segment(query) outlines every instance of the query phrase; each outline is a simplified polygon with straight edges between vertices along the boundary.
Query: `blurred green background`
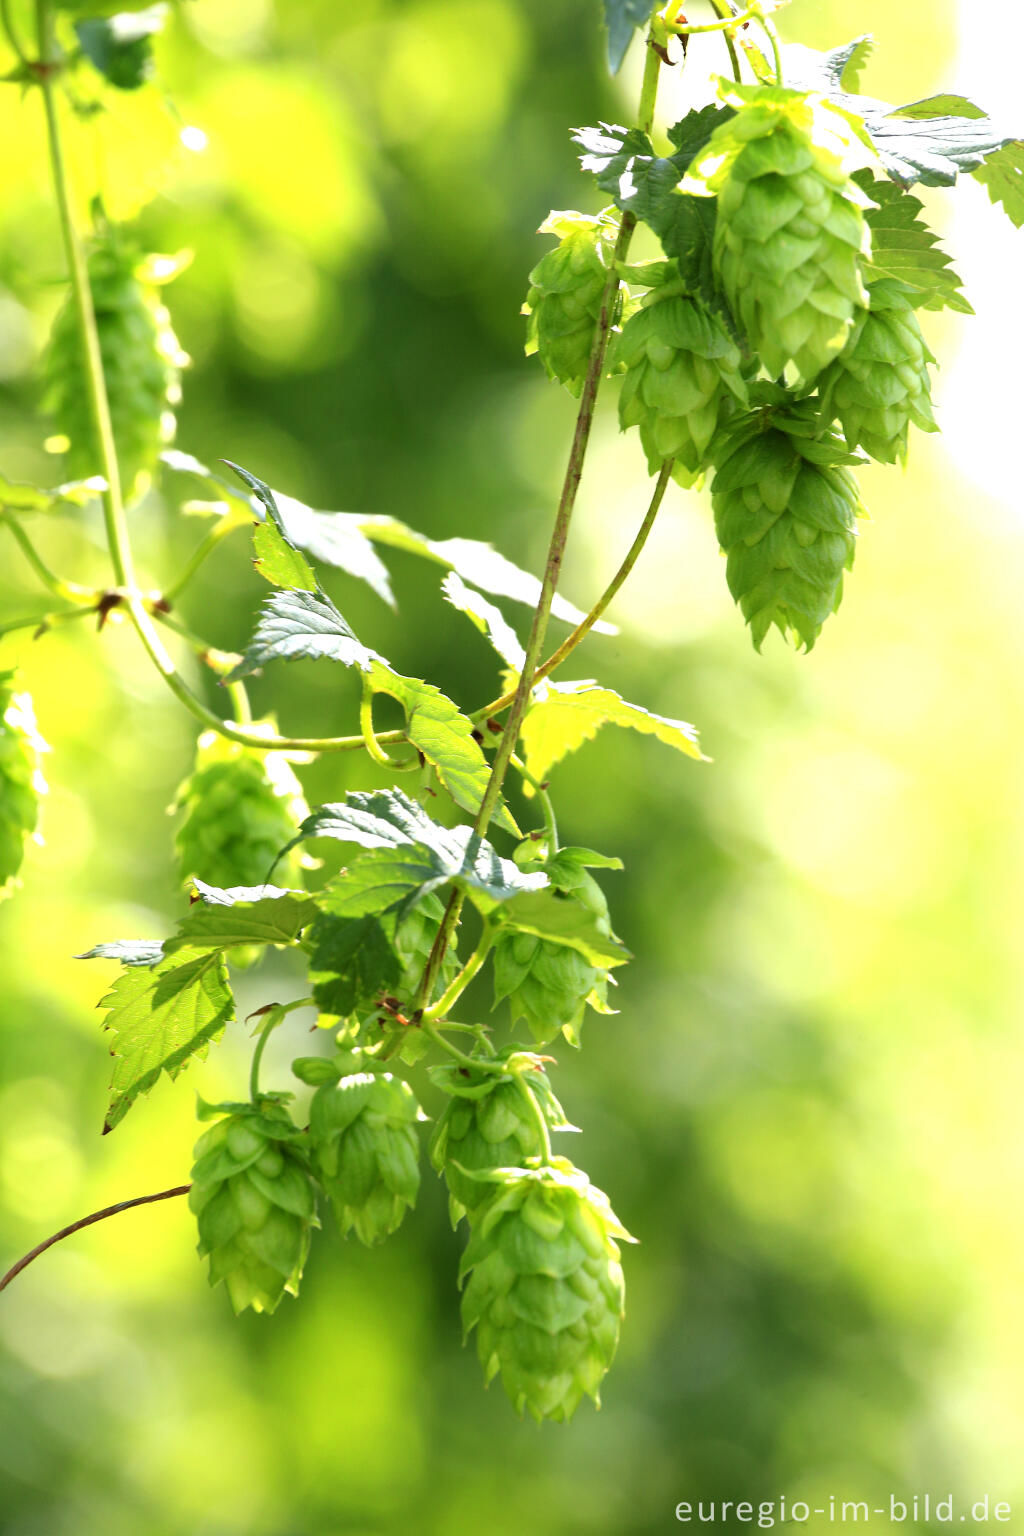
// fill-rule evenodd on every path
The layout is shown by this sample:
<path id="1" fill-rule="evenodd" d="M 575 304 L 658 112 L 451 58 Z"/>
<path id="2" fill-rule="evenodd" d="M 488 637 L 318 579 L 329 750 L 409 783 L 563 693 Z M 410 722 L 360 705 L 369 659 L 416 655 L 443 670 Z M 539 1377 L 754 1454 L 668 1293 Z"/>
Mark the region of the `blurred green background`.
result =
<path id="1" fill-rule="evenodd" d="M 1020 1089 L 1024 541 L 1006 360 L 1021 339 L 1012 232 L 975 185 L 927 203 L 951 242 L 979 318 L 925 315 L 950 434 L 913 440 L 910 470 L 865 472 L 868 523 L 843 607 L 807 659 L 770 640 L 758 658 L 728 597 L 704 496 L 674 490 L 617 616 L 620 636 L 592 638 L 568 676 L 599 676 L 642 705 L 698 724 L 710 766 L 610 730 L 559 769 L 553 786 L 565 839 L 623 856 L 626 873 L 607 878 L 617 929 L 639 958 L 620 977 L 618 1018 L 590 1017 L 582 1054 L 560 1049 L 555 1085 L 582 1134 L 572 1149 L 642 1243 L 627 1254 L 628 1318 L 600 1415 L 586 1405 L 569 1427 L 521 1425 L 460 1344 L 454 1276 L 460 1247 L 431 1174 L 417 1211 L 380 1251 L 318 1235 L 298 1303 L 234 1321 L 224 1294 L 208 1290 L 183 1200 L 130 1213 L 58 1246 L 1 1299 L 0 1504 L 4 1536 L 327 1536 L 337 1532 L 555 1536 L 668 1531 L 679 1499 L 867 1498 L 918 1492 L 1024 1501 Z M 540 567 L 575 407 L 523 356 L 519 308 L 548 207 L 600 206 L 571 155 L 570 126 L 627 113 L 638 83 L 635 47 L 619 82 L 607 81 L 595 0 L 193 0 L 158 41 L 159 84 L 75 133 L 81 199 L 101 184 L 113 214 L 138 217 L 151 249 L 196 253 L 167 295 L 190 368 L 177 442 L 200 457 L 228 456 L 313 506 L 395 514 L 435 537 L 483 536 L 532 570 Z M 166 809 L 191 760 L 195 732 L 123 627 L 5 639 L 2 665 L 20 664 L 50 744 L 44 845 L 28 856 L 24 888 L 1 912 L 4 986 L 0 1083 L 0 1252 L 13 1257 L 59 1226 L 103 1204 L 182 1181 L 195 1135 L 194 1098 L 238 1095 L 249 1047 L 241 1025 L 178 1085 L 164 1081 L 109 1139 L 99 1139 L 109 1066 L 95 1005 L 113 968 L 71 959 L 99 939 L 160 936 L 180 906 Z M 8 88 L 0 97 L 0 460 L 6 475 L 52 481 L 60 472 L 42 451 L 35 366 L 63 287 L 59 236 L 47 188 L 39 104 Z M 950 0 L 800 2 L 782 17 L 788 39 L 827 47 L 871 28 L 880 43 L 863 88 L 898 101 L 929 95 L 1000 52 L 1000 32 L 964 53 L 971 20 Z M 438 596 L 438 572 L 395 555 L 398 617 L 358 584 L 328 572 L 327 586 L 363 639 L 472 708 L 495 689 L 487 646 Z M 620 560 L 647 503 L 642 454 L 604 407 L 562 586 L 587 607 Z M 240 648 L 263 589 L 241 538 L 226 541 L 182 603 L 184 618 L 221 647 Z M 352 695 L 333 669 L 303 664 L 260 681 L 255 700 L 291 731 L 352 729 Z M 144 581 L 166 581 L 202 531 L 154 495 L 133 517 Z M 104 580 L 99 520 L 90 512 L 47 523 L 39 542 L 64 574 Z M 381 781 L 365 763 L 336 757 L 300 770 L 311 802 Z M 688 77 L 664 90 L 666 122 L 707 93 L 701 75 L 722 65 L 715 39 L 694 46 Z M 300 992 L 301 976 L 284 967 L 239 978 L 240 1012 Z M 4 615 L 34 610 L 31 576 L 11 542 L 4 545 Z M 267 1083 L 309 1039 L 295 1022 L 271 1043 Z M 182 147 L 182 125 L 206 135 L 204 152 Z"/>

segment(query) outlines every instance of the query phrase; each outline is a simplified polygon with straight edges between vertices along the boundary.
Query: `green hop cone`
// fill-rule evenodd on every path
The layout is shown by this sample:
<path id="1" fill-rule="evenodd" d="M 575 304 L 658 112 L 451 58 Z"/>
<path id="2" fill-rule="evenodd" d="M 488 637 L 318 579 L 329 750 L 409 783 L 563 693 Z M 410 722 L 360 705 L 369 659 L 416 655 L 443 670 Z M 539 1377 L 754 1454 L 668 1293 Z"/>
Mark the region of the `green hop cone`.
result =
<path id="1" fill-rule="evenodd" d="M 850 176 L 871 159 L 850 116 L 819 95 L 763 86 L 729 84 L 722 89 L 722 98 L 736 113 L 720 124 L 680 185 L 682 192 L 719 197 L 712 258 L 727 299 L 769 375 L 780 377 L 791 363 L 806 385 L 843 349 L 858 315 L 868 304 L 861 263 L 870 253 L 870 237 L 862 210 L 873 205 Z"/>
<path id="2" fill-rule="evenodd" d="M 527 317 L 526 355 L 538 354 L 549 376 L 562 382 L 575 397 L 580 395 L 587 371 L 618 224 L 604 215 L 590 216 L 570 211 L 552 212 L 538 232 L 558 235 L 560 244 L 544 255 L 530 274 L 531 286 L 522 311 Z"/>
<path id="3" fill-rule="evenodd" d="M 542 1058 L 511 1045 L 477 1069 L 448 1064 L 431 1069 L 431 1078 L 451 1097 L 437 1121 L 428 1147 L 432 1165 L 444 1176 L 450 1195 L 450 1208 L 453 1225 L 466 1213 L 475 1213 L 494 1196 L 494 1185 L 485 1177 L 497 1168 L 522 1166 L 528 1158 L 539 1156 L 545 1151 L 535 1112 L 516 1077 L 523 1074 L 549 1130 L 572 1129 L 542 1067 Z"/>
<path id="4" fill-rule="evenodd" d="M 495 1003 L 508 999 L 513 1021 L 525 1020 L 537 1044 L 547 1043 L 563 1030 L 576 1044 L 588 1001 L 600 1011 L 608 1011 L 604 1001 L 608 974 L 589 964 L 583 955 L 573 947 L 520 931 L 511 931 L 497 935 L 493 952 Z"/>
<path id="5" fill-rule="evenodd" d="M 180 398 L 179 370 L 189 361 L 177 343 L 166 307 L 160 301 L 153 283 L 175 273 L 173 259 L 153 257 L 144 260 L 115 230 L 100 236 L 89 257 L 88 270 L 122 488 L 128 502 L 145 490 L 162 450 L 175 434 L 173 408 Z M 46 408 L 52 413 L 58 433 L 69 439 L 65 465 L 70 476 L 84 479 L 102 473 L 88 403 L 89 397 L 76 308 L 70 297 L 55 318 L 45 362 Z M 152 280 L 142 281 L 139 271 Z"/>
<path id="6" fill-rule="evenodd" d="M 637 425 L 651 474 L 658 473 L 665 459 L 674 459 L 672 475 L 683 487 L 692 485 L 705 467 L 708 447 L 717 429 L 737 401 L 747 406 L 747 386 L 740 371 L 741 352 L 722 321 L 698 299 L 679 292 L 679 282 L 668 281 L 664 295 L 657 287 L 646 296 L 642 308 L 627 320 L 617 343 L 616 362 L 626 368 L 619 399 L 619 417 L 622 430 Z"/>
<path id="7" fill-rule="evenodd" d="M 819 379 L 823 421 L 838 419 L 849 448 L 861 447 L 875 460 L 888 464 L 905 461 L 910 423 L 930 433 L 938 430 L 932 411 L 928 365 L 935 360 L 924 341 L 906 286 L 887 278 L 869 287 L 871 309 L 860 317 L 847 346 Z"/>
<path id="8" fill-rule="evenodd" d="M 282 1103 L 267 1095 L 256 1105 L 203 1106 L 204 1118 L 223 1109 L 231 1111 L 201 1136 L 196 1146 L 189 1203 L 198 1218 L 200 1255 L 208 1257 L 210 1285 L 224 1282 L 236 1314 L 251 1306 L 255 1311 L 273 1312 L 286 1291 L 296 1296 L 316 1217 L 314 1187 L 300 1133 Z"/>
<path id="9" fill-rule="evenodd" d="M 424 1117 L 408 1084 L 388 1073 L 356 1072 L 334 1084 L 326 1083 L 315 1092 L 310 1109 L 310 1137 L 318 1176 L 329 1198 L 343 1234 L 353 1228 L 363 1244 L 375 1245 L 395 1231 L 417 1199 L 420 1177 L 416 1122 Z"/>
<path id="10" fill-rule="evenodd" d="M 193 773 L 180 785 L 172 810 L 186 812 L 175 838 L 175 847 L 183 880 L 196 876 L 217 887 L 257 886 L 266 882 L 283 847 L 295 836 L 299 824 L 309 812 L 287 755 L 278 751 L 264 752 L 230 741 L 212 730 L 199 736 Z M 299 884 L 303 857 L 293 849 L 278 868 L 275 877 L 283 884 Z"/>
<path id="11" fill-rule="evenodd" d="M 585 1394 L 600 1405 L 599 1388 L 615 1354 L 624 1308 L 624 1286 L 617 1240 L 633 1241 L 612 1211 L 607 1197 L 567 1160 L 559 1158 L 547 1166 L 502 1170 L 493 1199 L 472 1223 L 470 1240 L 460 1267 L 460 1280 L 468 1276 L 462 1299 L 462 1317 L 466 1336 L 475 1328 L 478 1353 L 488 1384 L 498 1373 L 516 1410 L 537 1420 L 568 1421 Z"/>
<path id="12" fill-rule="evenodd" d="M 856 517 L 864 515 L 854 478 L 845 466 L 861 462 L 832 433 L 822 433 L 816 401 L 797 401 L 776 386 L 759 385 L 756 395 L 766 406 L 730 423 L 712 448 L 715 473 L 711 488 L 716 531 L 727 560 L 727 582 L 759 649 L 772 623 L 810 650 L 828 616 L 840 605 L 844 571 L 853 564 Z"/>
<path id="13" fill-rule="evenodd" d="M 15 672 L 0 672 L 0 898 L 12 893 L 17 884 L 17 875 L 23 859 L 26 840 L 37 836 L 40 797 L 48 791 L 40 766 L 41 754 L 49 749 L 37 730 L 30 694 L 14 692 Z"/>

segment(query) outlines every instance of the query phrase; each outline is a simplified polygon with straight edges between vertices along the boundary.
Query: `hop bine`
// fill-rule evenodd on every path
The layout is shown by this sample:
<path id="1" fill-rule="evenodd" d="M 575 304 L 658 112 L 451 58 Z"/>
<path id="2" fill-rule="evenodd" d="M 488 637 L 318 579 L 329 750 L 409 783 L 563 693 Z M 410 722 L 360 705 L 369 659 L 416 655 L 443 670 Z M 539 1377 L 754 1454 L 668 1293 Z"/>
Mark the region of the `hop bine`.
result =
<path id="1" fill-rule="evenodd" d="M 453 1225 L 465 1214 L 475 1212 L 494 1196 L 494 1187 L 485 1177 L 498 1167 L 523 1166 L 528 1158 L 542 1156 L 545 1147 L 537 1119 L 538 1111 L 549 1130 L 572 1130 L 543 1070 L 542 1058 L 511 1045 L 476 1068 L 444 1065 L 431 1069 L 431 1077 L 451 1098 L 436 1123 L 428 1149 L 434 1168 L 444 1176 L 449 1192 Z M 533 1107 L 516 1077 L 526 1074 Z"/>
<path id="2" fill-rule="evenodd" d="M 250 1306 L 256 1311 L 273 1313 L 286 1291 L 296 1296 L 316 1219 L 314 1187 L 301 1135 L 278 1096 L 265 1095 L 257 1103 L 200 1107 L 204 1118 L 228 1110 L 197 1142 L 188 1204 L 198 1217 L 200 1256 L 208 1256 L 210 1285 L 224 1282 L 236 1314 Z"/>
<path id="3" fill-rule="evenodd" d="M 579 396 L 586 376 L 617 231 L 617 223 L 604 215 L 590 216 L 570 211 L 551 213 L 538 232 L 559 235 L 559 244 L 545 255 L 530 274 L 531 286 L 522 311 L 527 317 L 526 355 L 538 354 L 549 376 L 562 382 L 574 396 Z M 616 293 L 616 307 L 621 306 L 621 290 Z"/>
<path id="4" fill-rule="evenodd" d="M 932 411 L 928 365 L 936 361 L 925 343 L 905 284 L 886 278 L 869 287 L 871 309 L 859 318 L 846 348 L 819 378 L 822 422 L 838 419 L 849 448 L 862 447 L 873 459 L 885 463 L 905 462 L 910 423 L 929 433 L 938 430 Z"/>
<path id="5" fill-rule="evenodd" d="M 359 1071 L 322 1085 L 313 1096 L 310 1114 L 310 1136 L 316 1170 L 343 1233 L 353 1229 L 364 1244 L 374 1245 L 396 1230 L 416 1200 L 420 1184 L 419 1151 L 416 1122 L 425 1119 L 408 1084 L 391 1074 Z"/>
<path id="6" fill-rule="evenodd" d="M 747 387 L 741 372 L 741 352 L 722 320 L 697 299 L 686 293 L 671 262 L 663 281 L 645 296 L 641 308 L 626 321 L 616 348 L 615 361 L 625 369 L 619 401 L 619 419 L 623 430 L 637 424 L 651 474 L 657 474 L 666 459 L 673 459 L 673 476 L 682 486 L 691 486 L 706 466 L 708 448 L 718 427 L 737 403 L 747 406 Z"/>
<path id="7" fill-rule="evenodd" d="M 845 345 L 856 320 L 869 304 L 861 266 L 870 253 L 870 237 L 862 210 L 873 205 L 851 175 L 873 159 L 852 118 L 821 96 L 773 87 L 730 84 L 722 90 L 723 100 L 736 112 L 719 125 L 681 183 L 683 193 L 718 197 L 712 260 L 729 304 L 770 376 L 780 377 L 791 364 L 802 383 L 808 386 Z"/>
<path id="8" fill-rule="evenodd" d="M 753 395 L 762 407 L 731 421 L 712 448 L 715 472 L 711 487 L 716 533 L 727 558 L 727 582 L 759 648 L 772 623 L 811 649 L 825 621 L 841 601 L 844 571 L 853 565 L 856 517 L 864 515 L 855 481 L 846 466 L 863 462 L 830 433 L 822 434 L 816 401 L 796 399 L 775 385 L 757 385 Z"/>
<path id="9" fill-rule="evenodd" d="M 615 1354 L 624 1307 L 624 1285 L 617 1240 L 633 1241 L 612 1211 L 607 1196 L 567 1160 L 559 1158 L 546 1165 L 496 1170 L 492 1177 L 492 1199 L 471 1219 L 471 1236 L 460 1268 L 460 1279 L 468 1278 L 461 1303 L 465 1334 L 475 1329 L 478 1354 L 488 1383 L 498 1374 L 519 1414 L 529 1413 L 534 1419 L 568 1420 L 586 1394 L 599 1404 L 599 1388 Z"/>

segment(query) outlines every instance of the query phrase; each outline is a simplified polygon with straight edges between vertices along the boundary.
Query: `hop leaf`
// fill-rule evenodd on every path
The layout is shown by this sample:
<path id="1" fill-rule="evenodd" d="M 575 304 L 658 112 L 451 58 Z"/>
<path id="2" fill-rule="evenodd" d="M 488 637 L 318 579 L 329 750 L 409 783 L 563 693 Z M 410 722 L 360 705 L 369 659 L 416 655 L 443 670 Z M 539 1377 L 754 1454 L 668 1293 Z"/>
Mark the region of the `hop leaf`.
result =
<path id="1" fill-rule="evenodd" d="M 30 694 L 14 692 L 15 672 L 0 672 L 0 898 L 12 893 L 17 884 L 16 877 L 22 863 L 26 840 L 35 835 L 39 817 L 39 799 L 48 790 L 40 768 L 41 754 L 49 749 L 37 730 Z"/>
<path id="2" fill-rule="evenodd" d="M 257 887 L 265 882 L 282 849 L 294 839 L 298 826 L 310 814 L 287 755 L 277 751 L 262 752 L 230 741 L 211 730 L 199 736 L 194 771 L 180 786 L 172 809 L 186 812 L 176 835 L 175 847 L 183 880 L 200 876 L 205 883 L 222 888 Z M 285 885 L 297 884 L 301 859 L 291 851 L 276 874 Z"/>
<path id="3" fill-rule="evenodd" d="M 122 487 L 129 501 L 145 490 L 161 451 L 174 435 L 173 408 L 180 398 L 179 369 L 188 361 L 172 330 L 169 314 L 153 287 L 136 276 L 143 262 L 116 230 L 100 236 L 89 257 L 88 270 Z M 53 414 L 57 431 L 69 440 L 66 461 L 69 474 L 81 479 L 102 473 L 88 403 L 89 397 L 76 310 L 70 297 L 55 319 L 45 362 L 47 409 Z"/>
<path id="4" fill-rule="evenodd" d="M 329 1198 L 343 1234 L 354 1228 L 362 1243 L 374 1245 L 396 1230 L 417 1198 L 420 1179 L 415 1121 L 424 1118 L 408 1084 L 388 1073 L 356 1072 L 333 1084 L 324 1084 L 313 1096 L 310 1114 L 310 1134 L 317 1174 Z"/>
<path id="5" fill-rule="evenodd" d="M 429 1149 L 432 1164 L 444 1177 L 449 1190 L 453 1226 L 466 1212 L 473 1213 L 491 1201 L 495 1187 L 484 1177 L 501 1167 L 522 1166 L 528 1158 L 539 1156 L 544 1151 L 536 1117 L 516 1079 L 517 1073 L 529 1073 L 529 1088 L 550 1130 L 571 1128 L 541 1066 L 541 1058 L 512 1045 L 477 1070 L 447 1065 L 432 1069 L 431 1076 L 452 1097 L 436 1123 Z"/>
<path id="6" fill-rule="evenodd" d="M 825 370 L 819 381 L 823 421 L 839 420 L 849 448 L 861 447 L 877 461 L 889 463 L 905 462 L 910 422 L 931 433 L 938 430 L 932 411 L 928 365 L 935 361 L 924 341 L 907 288 L 899 281 L 881 280 L 870 287 L 871 310 L 860 317 L 845 351 Z"/>
<path id="7" fill-rule="evenodd" d="M 846 343 L 858 313 L 868 305 L 860 264 L 871 252 L 863 210 L 872 204 L 851 175 L 870 158 L 855 130 L 853 118 L 821 97 L 771 87 L 728 85 L 722 94 L 737 114 L 721 123 L 681 184 L 683 192 L 719 196 L 712 257 L 727 298 L 769 374 L 779 377 L 791 363 L 803 382 L 809 384 Z"/>
<path id="8" fill-rule="evenodd" d="M 615 1354 L 624 1307 L 624 1286 L 617 1240 L 633 1241 L 612 1211 L 607 1196 L 567 1160 L 558 1158 L 552 1165 L 502 1170 L 492 1202 L 472 1220 L 470 1240 L 461 1265 L 460 1279 L 467 1277 L 461 1308 L 466 1335 L 476 1328 L 477 1351 L 488 1383 L 498 1374 L 517 1411 L 537 1419 L 569 1420 L 585 1394 L 599 1404 L 599 1386 Z"/>
<path id="9" fill-rule="evenodd" d="M 274 1312 L 286 1290 L 296 1296 L 316 1219 L 314 1187 L 298 1130 L 283 1106 L 267 1096 L 255 1105 L 224 1106 L 232 1110 L 201 1137 L 196 1145 L 189 1204 L 198 1217 L 200 1255 L 208 1257 L 210 1285 L 224 1282 L 236 1314 L 250 1306 L 257 1312 Z"/>
<path id="10" fill-rule="evenodd" d="M 741 352 L 720 318 L 697 299 L 682 294 L 670 271 L 668 281 L 651 290 L 641 309 L 625 322 L 616 351 L 616 360 L 626 369 L 618 405 L 621 428 L 637 425 L 652 475 L 659 472 L 664 460 L 673 458 L 673 477 L 684 486 L 692 485 L 705 466 L 708 447 L 720 424 L 737 401 L 747 406 L 747 386 L 740 372 Z"/>
<path id="11" fill-rule="evenodd" d="M 732 422 L 712 448 L 715 474 L 711 489 L 717 536 L 727 559 L 728 585 L 751 629 L 754 645 L 759 648 L 772 623 L 811 649 L 824 622 L 841 601 L 843 572 L 853 564 L 856 518 L 862 511 L 855 482 L 845 465 L 862 461 L 850 454 L 833 434 L 821 433 L 814 401 L 797 401 L 775 386 L 761 385 L 758 393 L 766 406 Z"/>
<path id="12" fill-rule="evenodd" d="M 559 244 L 545 255 L 530 274 L 531 287 L 522 310 L 528 320 L 526 355 L 538 354 L 549 376 L 564 383 L 573 395 L 580 396 L 586 375 L 612 252 L 616 223 L 603 215 L 593 217 L 573 212 L 552 212 L 538 232 L 559 235 Z"/>

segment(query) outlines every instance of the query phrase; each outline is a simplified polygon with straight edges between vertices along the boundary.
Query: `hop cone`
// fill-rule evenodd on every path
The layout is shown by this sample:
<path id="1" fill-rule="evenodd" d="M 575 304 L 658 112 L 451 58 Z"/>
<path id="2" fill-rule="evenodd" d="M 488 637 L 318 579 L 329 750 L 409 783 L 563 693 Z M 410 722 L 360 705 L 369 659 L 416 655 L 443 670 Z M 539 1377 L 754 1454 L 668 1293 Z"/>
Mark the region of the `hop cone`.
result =
<path id="1" fill-rule="evenodd" d="M 676 292 L 662 298 L 656 288 L 645 298 L 644 306 L 624 323 L 615 357 L 626 369 L 619 400 L 620 425 L 624 429 L 637 424 L 651 474 L 657 474 L 665 458 L 674 458 L 673 477 L 683 486 L 691 486 L 705 467 L 708 447 L 719 425 L 737 400 L 747 405 L 746 384 L 740 372 L 741 351 L 720 320 L 700 300 Z"/>
<path id="2" fill-rule="evenodd" d="M 581 953 L 570 946 L 520 931 L 498 934 L 493 953 L 495 1001 L 508 1000 L 513 1022 L 524 1018 L 536 1043 L 545 1044 L 564 1029 L 576 1044 L 588 1001 L 605 1012 L 606 973 L 591 965 Z"/>
<path id="3" fill-rule="evenodd" d="M 13 691 L 15 674 L 10 671 L 0 673 L 0 897 L 11 894 L 16 884 L 16 876 L 22 862 L 26 840 L 35 834 L 39 816 L 39 798 L 48 791 L 40 766 L 40 756 L 49 749 L 37 731 L 30 695 Z"/>
<path id="4" fill-rule="evenodd" d="M 624 1309 L 624 1284 L 616 1239 L 632 1240 L 611 1210 L 607 1197 L 566 1159 L 556 1159 L 554 1165 L 504 1170 L 494 1199 L 473 1221 L 470 1240 L 462 1262 L 459 1279 L 469 1276 L 461 1302 L 465 1334 L 476 1328 L 478 1353 L 488 1382 L 498 1373 L 519 1414 L 527 1412 L 535 1419 L 569 1420 L 585 1393 L 599 1405 L 599 1387 L 615 1353 Z"/>
<path id="5" fill-rule="evenodd" d="M 388 1073 L 359 1072 L 318 1088 L 311 1103 L 310 1133 L 317 1174 L 330 1200 L 343 1234 L 354 1228 L 361 1241 L 369 1246 L 379 1242 L 399 1227 L 408 1209 L 414 1205 L 419 1191 L 419 1147 L 415 1124 L 423 1116 L 408 1084 Z"/>
<path id="6" fill-rule="evenodd" d="M 169 315 L 153 289 L 135 274 L 140 265 L 139 253 L 124 245 L 115 234 L 102 236 L 89 257 L 88 270 L 122 488 L 127 501 L 144 490 L 162 449 L 174 435 L 173 407 L 180 399 L 179 370 L 187 361 L 172 330 Z M 58 432 L 68 437 L 67 470 L 72 477 L 85 478 L 102 473 L 95 445 L 77 316 L 71 297 L 55 319 L 46 360 L 46 408 L 52 412 Z"/>
<path id="7" fill-rule="evenodd" d="M 838 419 L 849 448 L 861 447 L 875 460 L 886 463 L 905 462 L 910 422 L 929 432 L 938 431 L 932 412 L 928 364 L 936 361 L 926 346 L 904 284 L 886 278 L 869 288 L 871 309 L 859 319 L 847 347 L 819 379 L 823 420 Z"/>
<path id="8" fill-rule="evenodd" d="M 762 384 L 759 394 L 773 403 L 731 423 L 713 447 L 715 474 L 711 489 L 717 536 L 727 559 L 727 583 L 749 626 L 755 646 L 759 648 L 773 622 L 783 634 L 790 632 L 810 650 L 825 620 L 841 602 L 843 572 L 853 564 L 856 517 L 863 514 L 855 481 L 845 465 L 859 462 L 833 434 L 813 435 L 821 430 L 814 401 L 795 402 L 780 389 Z"/>
<path id="9" fill-rule="evenodd" d="M 260 885 L 265 882 L 276 859 L 309 811 L 287 756 L 280 752 L 263 752 L 229 741 L 211 730 L 199 736 L 194 771 L 180 786 L 172 810 L 184 810 L 185 816 L 174 841 L 183 880 L 196 875 L 209 884 L 223 887 Z M 286 857 L 284 873 L 277 876 L 287 883 L 298 883 L 301 858 L 294 851 Z"/>
<path id="10" fill-rule="evenodd" d="M 430 1142 L 430 1158 L 436 1170 L 444 1175 L 449 1190 L 453 1225 L 466 1212 L 474 1213 L 494 1196 L 494 1184 L 473 1175 L 486 1174 L 499 1167 L 521 1167 L 528 1158 L 540 1156 L 544 1150 L 535 1115 L 516 1081 L 517 1072 L 526 1072 L 530 1089 L 550 1129 L 572 1129 L 541 1067 L 541 1059 L 512 1045 L 490 1060 L 508 1072 L 443 1066 L 434 1068 L 431 1074 L 437 1084 L 452 1096 L 436 1123 Z"/>
<path id="11" fill-rule="evenodd" d="M 602 295 L 607 279 L 616 225 L 603 216 L 592 217 L 574 212 L 552 212 L 538 232 L 559 235 L 559 244 L 546 254 L 529 275 L 531 286 L 522 311 L 527 317 L 526 355 L 538 354 L 549 376 L 564 383 L 572 394 L 579 397 L 588 367 L 596 323 L 600 313 Z"/>
<path id="12" fill-rule="evenodd" d="M 682 191 L 719 195 L 712 259 L 727 298 L 769 374 L 778 378 L 791 362 L 807 384 L 843 349 L 858 314 L 869 304 L 860 269 L 871 247 L 862 209 L 872 205 L 850 175 L 865 162 L 865 151 L 848 115 L 819 96 L 770 87 L 730 85 L 723 97 L 737 112 L 720 125 L 682 183 Z"/>
<path id="13" fill-rule="evenodd" d="M 189 1203 L 198 1218 L 200 1255 L 209 1257 L 210 1285 L 224 1281 L 236 1314 L 251 1305 L 255 1311 L 273 1312 L 286 1290 L 296 1296 L 316 1217 L 314 1189 L 299 1132 L 284 1107 L 267 1095 L 258 1105 L 222 1106 L 232 1111 L 206 1131 L 196 1144 Z"/>

